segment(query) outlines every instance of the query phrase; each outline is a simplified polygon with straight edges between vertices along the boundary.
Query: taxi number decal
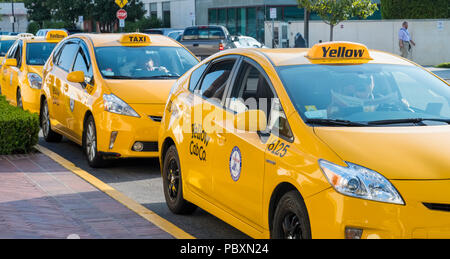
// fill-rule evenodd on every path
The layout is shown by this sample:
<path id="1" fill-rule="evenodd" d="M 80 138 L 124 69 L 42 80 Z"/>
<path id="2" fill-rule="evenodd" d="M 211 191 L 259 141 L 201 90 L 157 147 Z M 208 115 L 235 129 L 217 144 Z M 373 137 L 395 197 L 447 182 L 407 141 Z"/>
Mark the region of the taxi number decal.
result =
<path id="1" fill-rule="evenodd" d="M 287 152 L 290 147 L 291 146 L 284 143 L 279 140 L 278 140 L 276 141 L 275 141 L 268 146 L 268 150 L 273 154 L 277 156 L 284 157 L 287 153 Z"/>

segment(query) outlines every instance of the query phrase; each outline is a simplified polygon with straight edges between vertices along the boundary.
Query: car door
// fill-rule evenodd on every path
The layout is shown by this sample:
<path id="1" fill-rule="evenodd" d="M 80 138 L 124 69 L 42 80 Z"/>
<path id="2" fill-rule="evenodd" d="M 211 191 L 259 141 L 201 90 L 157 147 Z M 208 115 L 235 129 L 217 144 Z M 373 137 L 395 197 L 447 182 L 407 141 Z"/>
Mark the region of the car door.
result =
<path id="1" fill-rule="evenodd" d="M 69 98 L 65 96 L 70 88 L 67 80 L 67 76 L 73 65 L 76 54 L 79 48 L 78 40 L 69 40 L 63 44 L 56 54 L 57 55 L 52 68 L 47 75 L 47 82 L 50 88 L 52 103 L 48 105 L 53 106 L 50 110 L 50 117 L 56 121 L 55 128 L 64 133 L 73 140 L 75 140 L 73 134 L 68 127 L 72 120 L 71 115 L 72 112 L 68 103 Z"/>
<path id="2" fill-rule="evenodd" d="M 217 139 L 211 125 L 211 119 L 217 111 L 222 111 L 222 99 L 224 95 L 226 87 L 229 81 L 234 67 L 237 61 L 237 57 L 220 58 L 210 63 L 194 91 L 195 93 L 192 108 L 192 122 L 190 134 L 185 138 L 190 141 L 188 151 L 190 158 L 188 173 L 187 182 L 194 192 L 196 192 L 209 201 L 213 191 L 212 178 L 212 171 L 215 167 L 213 164 L 214 161 Z"/>
<path id="3" fill-rule="evenodd" d="M 4 66 L 3 64 L 2 69 L 2 80 L 1 84 L 2 88 L 2 95 L 4 95 L 5 96 L 8 101 L 12 93 L 11 92 L 10 82 L 11 82 L 10 78 L 11 68 L 8 66 Z M 11 59 L 15 57 L 15 54 L 18 47 L 18 41 L 16 41 L 7 53 L 4 60 L 3 61 L 5 63 L 6 59 Z"/>
<path id="4" fill-rule="evenodd" d="M 68 86 L 63 94 L 64 98 L 64 105 L 67 112 L 67 116 L 66 120 L 67 124 L 67 128 L 73 136 L 81 142 L 82 138 L 84 115 L 88 105 L 88 100 L 95 87 L 94 86 L 92 62 L 87 47 L 83 41 L 80 41 L 78 50 L 76 54 L 73 66 L 70 70 L 70 72 L 81 71 L 85 74 L 85 82 L 81 83 L 75 83 L 67 81 L 66 82 Z"/>
<path id="5" fill-rule="evenodd" d="M 213 184 L 214 191 L 213 196 L 220 206 L 230 213 L 257 229 L 261 230 L 263 216 L 262 212 L 263 182 L 264 184 L 265 166 L 266 134 L 259 132 L 243 132 L 235 128 L 234 119 L 237 114 L 250 110 L 256 110 L 261 109 L 267 113 L 268 105 L 273 97 L 268 78 L 261 67 L 254 61 L 244 58 L 241 63 L 238 71 L 231 87 L 227 94 L 226 109 L 221 119 L 216 121 L 217 129 L 221 131 L 217 134 L 221 140 L 217 143 L 216 153 L 214 157 Z"/>
<path id="6" fill-rule="evenodd" d="M 5 86 L 6 92 L 5 96 L 8 101 L 15 104 L 16 102 L 16 91 L 18 83 L 18 76 L 20 69 L 22 61 L 22 52 L 23 42 L 19 40 L 16 44 L 17 44 L 14 49 L 10 54 L 7 59 L 16 59 L 17 63 L 17 66 L 10 66 L 6 67 L 7 72 L 3 75 L 3 79 L 5 80 Z"/>

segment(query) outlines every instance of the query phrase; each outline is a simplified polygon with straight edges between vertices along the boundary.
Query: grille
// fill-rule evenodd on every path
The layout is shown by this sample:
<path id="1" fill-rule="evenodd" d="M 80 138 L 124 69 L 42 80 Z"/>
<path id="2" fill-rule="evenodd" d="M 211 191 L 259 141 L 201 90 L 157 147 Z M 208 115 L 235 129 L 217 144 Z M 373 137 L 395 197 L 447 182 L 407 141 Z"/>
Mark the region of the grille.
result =
<path id="1" fill-rule="evenodd" d="M 431 210 L 443 211 L 450 212 L 450 204 L 446 204 L 430 203 L 423 203 L 425 207 L 426 207 Z"/>
<path id="2" fill-rule="evenodd" d="M 161 122 L 162 121 L 162 117 L 158 116 L 149 116 L 149 118 L 156 122 Z"/>

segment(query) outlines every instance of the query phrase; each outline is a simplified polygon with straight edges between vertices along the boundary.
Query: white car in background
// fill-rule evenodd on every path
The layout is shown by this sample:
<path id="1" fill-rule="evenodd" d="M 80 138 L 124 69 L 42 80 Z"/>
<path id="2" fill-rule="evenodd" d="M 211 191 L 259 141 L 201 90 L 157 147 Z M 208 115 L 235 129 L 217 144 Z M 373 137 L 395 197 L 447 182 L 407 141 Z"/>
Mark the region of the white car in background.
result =
<path id="1" fill-rule="evenodd" d="M 251 37 L 247 36 L 236 36 L 233 38 L 233 42 L 237 49 L 238 48 L 267 48 L 264 44 Z"/>

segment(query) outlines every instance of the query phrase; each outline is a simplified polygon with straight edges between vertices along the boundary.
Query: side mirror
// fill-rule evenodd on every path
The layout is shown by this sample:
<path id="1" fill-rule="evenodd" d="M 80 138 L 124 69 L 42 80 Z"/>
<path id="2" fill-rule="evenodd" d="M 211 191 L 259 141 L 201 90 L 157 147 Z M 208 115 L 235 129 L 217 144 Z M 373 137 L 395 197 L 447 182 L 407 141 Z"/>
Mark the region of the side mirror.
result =
<path id="1" fill-rule="evenodd" d="M 261 131 L 265 131 L 267 127 L 267 118 L 266 113 L 260 110 L 250 110 L 243 112 L 236 115 L 235 114 L 234 124 L 235 128 L 242 131 L 255 132 Z"/>
<path id="2" fill-rule="evenodd" d="M 6 59 L 4 65 L 4 66 L 8 66 L 15 67 L 17 66 L 17 60 L 15 59 Z"/>
<path id="3" fill-rule="evenodd" d="M 67 80 L 70 82 L 76 83 L 80 83 L 80 84 L 85 82 L 85 76 L 83 71 L 73 71 L 67 75 Z"/>

